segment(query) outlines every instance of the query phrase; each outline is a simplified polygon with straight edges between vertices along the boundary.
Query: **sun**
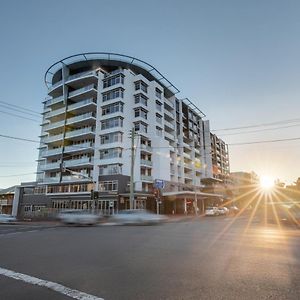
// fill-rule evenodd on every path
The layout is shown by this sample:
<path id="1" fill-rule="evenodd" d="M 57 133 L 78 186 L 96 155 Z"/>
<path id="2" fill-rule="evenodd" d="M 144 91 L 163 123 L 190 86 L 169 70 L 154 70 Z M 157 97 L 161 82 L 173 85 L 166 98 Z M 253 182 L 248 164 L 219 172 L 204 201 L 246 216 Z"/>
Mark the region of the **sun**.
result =
<path id="1" fill-rule="evenodd" d="M 274 181 L 271 177 L 267 176 L 261 176 L 260 179 L 260 185 L 262 189 L 266 190 L 270 190 L 274 185 Z"/>

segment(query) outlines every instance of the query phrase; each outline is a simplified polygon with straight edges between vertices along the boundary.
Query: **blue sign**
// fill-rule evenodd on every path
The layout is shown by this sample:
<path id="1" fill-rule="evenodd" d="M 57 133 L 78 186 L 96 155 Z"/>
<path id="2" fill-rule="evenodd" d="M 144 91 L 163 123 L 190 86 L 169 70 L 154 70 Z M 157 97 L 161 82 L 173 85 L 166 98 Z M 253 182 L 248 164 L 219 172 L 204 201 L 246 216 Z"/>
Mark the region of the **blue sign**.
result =
<path id="1" fill-rule="evenodd" d="M 158 189 L 163 189 L 165 186 L 165 181 L 160 179 L 156 179 L 154 183 L 154 187 Z"/>

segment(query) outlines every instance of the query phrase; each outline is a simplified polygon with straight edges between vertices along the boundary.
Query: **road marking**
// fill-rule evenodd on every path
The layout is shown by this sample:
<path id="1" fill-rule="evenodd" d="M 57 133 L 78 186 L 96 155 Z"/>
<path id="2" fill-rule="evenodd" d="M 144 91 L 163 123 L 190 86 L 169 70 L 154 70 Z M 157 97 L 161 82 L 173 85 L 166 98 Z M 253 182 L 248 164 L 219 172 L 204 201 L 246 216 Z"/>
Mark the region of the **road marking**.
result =
<path id="1" fill-rule="evenodd" d="M 18 280 L 34 285 L 36 285 L 50 289 L 67 296 L 75 299 L 82 300 L 104 300 L 104 299 L 73 289 L 67 287 L 57 283 L 41 279 L 24 274 L 16 272 L 6 269 L 0 267 L 0 275 L 1 275 Z"/>

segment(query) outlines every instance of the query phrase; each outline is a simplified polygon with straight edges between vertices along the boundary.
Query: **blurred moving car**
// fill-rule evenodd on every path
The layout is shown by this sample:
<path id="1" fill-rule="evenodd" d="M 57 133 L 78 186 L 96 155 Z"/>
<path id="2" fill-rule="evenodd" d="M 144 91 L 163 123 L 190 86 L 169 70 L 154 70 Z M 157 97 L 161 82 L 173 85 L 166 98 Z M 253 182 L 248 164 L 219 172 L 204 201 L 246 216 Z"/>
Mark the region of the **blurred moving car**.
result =
<path id="1" fill-rule="evenodd" d="M 0 214 L 0 223 L 12 223 L 16 221 L 16 218 L 10 215 L 4 214 Z"/>
<path id="2" fill-rule="evenodd" d="M 120 224 L 157 224 L 163 222 L 167 220 L 167 217 L 163 215 L 158 215 L 151 212 L 144 210 L 136 209 L 134 210 L 125 210 L 121 211 L 117 214 L 112 217 L 112 220 Z"/>
<path id="3" fill-rule="evenodd" d="M 229 209 L 226 207 L 218 207 L 219 214 L 222 215 L 227 215 L 229 213 Z"/>
<path id="4" fill-rule="evenodd" d="M 217 207 L 206 207 L 205 214 L 207 216 L 218 216 L 220 213 Z"/>
<path id="5" fill-rule="evenodd" d="M 229 213 L 235 215 L 239 212 L 239 208 L 236 206 L 231 206 L 229 209 Z"/>
<path id="6" fill-rule="evenodd" d="M 65 224 L 88 225 L 93 225 L 97 224 L 100 220 L 102 216 L 94 214 L 89 211 L 83 210 L 65 210 L 60 212 L 57 217 L 60 221 Z"/>

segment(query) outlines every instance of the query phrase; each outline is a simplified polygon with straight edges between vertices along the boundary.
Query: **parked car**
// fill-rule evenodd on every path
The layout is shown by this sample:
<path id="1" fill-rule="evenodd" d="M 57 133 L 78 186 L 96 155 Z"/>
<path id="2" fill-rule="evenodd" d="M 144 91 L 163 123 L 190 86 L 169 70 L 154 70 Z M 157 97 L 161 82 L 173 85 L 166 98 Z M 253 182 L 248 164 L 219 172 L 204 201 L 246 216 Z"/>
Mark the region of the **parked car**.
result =
<path id="1" fill-rule="evenodd" d="M 219 214 L 222 215 L 227 215 L 229 212 L 228 208 L 226 207 L 218 207 Z"/>
<path id="2" fill-rule="evenodd" d="M 102 216 L 94 214 L 89 211 L 83 210 L 63 210 L 65 211 L 61 211 L 58 215 L 58 219 L 63 223 L 66 224 L 85 225 L 93 225 L 97 224 L 100 220 Z"/>
<path id="3" fill-rule="evenodd" d="M 205 215 L 208 216 L 218 216 L 220 213 L 217 207 L 207 207 L 205 211 Z"/>
<path id="4" fill-rule="evenodd" d="M 12 223 L 16 221 L 16 218 L 10 215 L 6 214 L 0 214 L 0 223 Z"/>
<path id="5" fill-rule="evenodd" d="M 133 210 L 125 210 L 121 211 L 117 214 L 116 214 L 110 219 L 115 222 L 121 224 L 157 224 L 163 222 L 167 220 L 167 217 L 162 215 L 158 215 L 151 212 L 144 210 L 137 209 Z"/>

